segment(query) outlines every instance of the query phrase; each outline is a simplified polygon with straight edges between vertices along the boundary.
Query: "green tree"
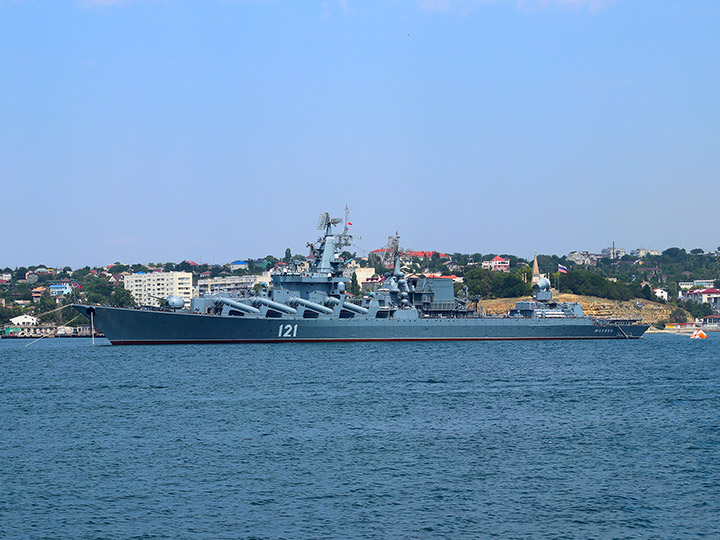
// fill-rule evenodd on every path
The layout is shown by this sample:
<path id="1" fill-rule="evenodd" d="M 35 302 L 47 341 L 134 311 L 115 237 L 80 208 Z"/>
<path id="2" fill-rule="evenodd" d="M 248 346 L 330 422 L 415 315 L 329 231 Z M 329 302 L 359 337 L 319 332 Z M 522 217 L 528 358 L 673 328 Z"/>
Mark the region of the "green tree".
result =
<path id="1" fill-rule="evenodd" d="M 57 308 L 57 303 L 55 298 L 50 295 L 49 291 L 45 290 L 42 294 L 40 298 L 35 305 L 35 312 L 42 322 L 49 322 L 55 319 L 54 313 L 47 314 L 47 312 Z"/>
<path id="2" fill-rule="evenodd" d="M 349 292 L 354 295 L 358 295 L 360 292 L 360 286 L 355 272 L 353 272 L 349 288 Z"/>
<path id="3" fill-rule="evenodd" d="M 498 297 L 507 298 L 524 296 L 530 294 L 531 288 L 529 284 L 525 283 L 521 276 L 515 273 L 510 273 L 496 272 L 476 267 L 474 267 L 467 271 L 464 277 L 464 281 L 468 289 L 469 294 L 473 296 L 479 296 L 489 298 L 496 298 Z"/>
<path id="4" fill-rule="evenodd" d="M 670 315 L 670 321 L 676 323 L 682 323 L 687 322 L 687 315 L 684 309 L 679 308 L 675 308 Z"/>
<path id="5" fill-rule="evenodd" d="M 84 283 L 82 293 L 89 303 L 100 304 L 109 304 L 111 301 L 113 291 L 113 287 L 109 282 L 104 279 L 93 277 L 89 277 Z"/>
<path id="6" fill-rule="evenodd" d="M 112 293 L 111 298 L 111 305 L 118 307 L 134 307 L 137 305 L 135 299 L 131 293 L 120 284 L 115 287 Z"/>

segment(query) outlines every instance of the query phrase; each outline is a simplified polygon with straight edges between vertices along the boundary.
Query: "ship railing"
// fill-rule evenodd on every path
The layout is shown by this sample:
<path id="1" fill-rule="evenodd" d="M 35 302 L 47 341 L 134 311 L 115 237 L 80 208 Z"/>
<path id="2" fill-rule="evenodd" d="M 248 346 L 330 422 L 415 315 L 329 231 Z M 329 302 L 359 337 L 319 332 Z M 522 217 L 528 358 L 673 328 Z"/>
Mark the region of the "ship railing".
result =
<path id="1" fill-rule="evenodd" d="M 639 318 L 607 318 L 605 319 L 597 319 L 596 322 L 602 325 L 616 325 L 614 326 L 622 325 L 627 326 L 637 324 L 643 320 Z"/>

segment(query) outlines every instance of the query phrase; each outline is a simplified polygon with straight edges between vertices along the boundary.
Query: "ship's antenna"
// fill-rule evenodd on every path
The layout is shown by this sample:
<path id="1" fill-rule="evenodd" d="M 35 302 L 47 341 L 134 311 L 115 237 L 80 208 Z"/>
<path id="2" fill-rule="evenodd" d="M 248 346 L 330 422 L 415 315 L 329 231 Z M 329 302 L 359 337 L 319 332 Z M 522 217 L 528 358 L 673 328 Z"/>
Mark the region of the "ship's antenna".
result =
<path id="1" fill-rule="evenodd" d="M 382 260 L 382 265 L 387 268 L 393 267 L 395 266 L 396 258 L 400 255 L 399 236 L 396 231 L 395 235 L 389 235 L 388 240 Z"/>

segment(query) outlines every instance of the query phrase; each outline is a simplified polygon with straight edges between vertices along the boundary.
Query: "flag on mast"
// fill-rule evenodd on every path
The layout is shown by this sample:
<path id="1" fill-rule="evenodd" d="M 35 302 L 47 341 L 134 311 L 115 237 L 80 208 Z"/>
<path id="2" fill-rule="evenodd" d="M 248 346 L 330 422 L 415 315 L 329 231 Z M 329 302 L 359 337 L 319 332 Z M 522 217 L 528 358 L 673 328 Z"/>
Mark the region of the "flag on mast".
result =
<path id="1" fill-rule="evenodd" d="M 558 264 L 558 272 L 566 274 L 568 273 L 568 271 L 566 267 L 560 264 Z"/>

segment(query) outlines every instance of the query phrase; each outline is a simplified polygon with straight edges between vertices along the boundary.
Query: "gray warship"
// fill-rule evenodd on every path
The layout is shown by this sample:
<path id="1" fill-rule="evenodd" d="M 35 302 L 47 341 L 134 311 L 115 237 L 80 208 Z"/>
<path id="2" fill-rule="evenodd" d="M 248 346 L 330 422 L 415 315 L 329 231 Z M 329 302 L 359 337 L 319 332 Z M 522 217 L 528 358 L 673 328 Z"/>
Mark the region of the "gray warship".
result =
<path id="1" fill-rule="evenodd" d="M 370 292 L 360 297 L 352 297 L 346 290 L 349 279 L 343 276 L 344 261 L 339 255 L 343 247 L 353 244 L 347 219 L 333 218 L 324 212 L 317 227 L 325 232 L 315 243 L 309 243 L 313 257 L 310 270 L 289 272 L 272 275 L 272 282 L 254 294 L 219 293 L 193 298 L 187 307 L 179 297 L 168 297 L 165 308 L 124 308 L 90 305 L 73 305 L 77 310 L 88 318 L 115 345 L 206 343 L 350 342 L 383 341 L 622 339 L 639 339 L 649 327 L 630 319 L 596 319 L 585 315 L 579 303 L 553 302 L 549 281 L 542 277 L 534 288 L 533 299 L 519 301 L 505 316 L 487 316 L 468 308 L 468 300 L 455 297 L 452 279 L 435 277 L 407 276 L 401 270 L 398 241 L 392 247 L 393 270 Z M 334 233 L 332 228 L 344 223 L 342 232 Z"/>

